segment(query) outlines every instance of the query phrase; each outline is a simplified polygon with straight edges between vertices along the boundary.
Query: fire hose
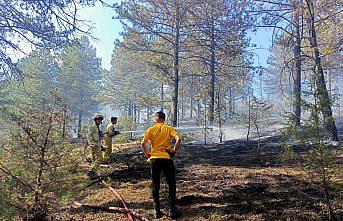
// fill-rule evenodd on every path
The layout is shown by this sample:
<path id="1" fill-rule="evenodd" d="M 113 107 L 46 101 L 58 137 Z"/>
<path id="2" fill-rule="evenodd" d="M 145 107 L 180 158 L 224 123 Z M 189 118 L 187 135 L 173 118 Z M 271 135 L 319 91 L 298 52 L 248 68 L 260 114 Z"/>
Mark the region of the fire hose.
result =
<path id="1" fill-rule="evenodd" d="M 115 212 L 126 213 L 126 215 L 129 221 L 134 221 L 134 218 L 132 217 L 135 217 L 140 220 L 144 221 L 148 221 L 149 220 L 135 210 L 134 209 L 130 209 L 124 199 L 111 185 L 107 183 L 103 180 L 101 180 L 104 185 L 109 188 L 109 189 L 115 196 L 118 201 L 122 204 L 123 208 L 117 207 L 105 207 L 90 205 L 82 204 L 78 202 L 75 201 L 74 203 L 75 205 L 93 209 L 98 209 L 107 211 L 111 212 Z"/>

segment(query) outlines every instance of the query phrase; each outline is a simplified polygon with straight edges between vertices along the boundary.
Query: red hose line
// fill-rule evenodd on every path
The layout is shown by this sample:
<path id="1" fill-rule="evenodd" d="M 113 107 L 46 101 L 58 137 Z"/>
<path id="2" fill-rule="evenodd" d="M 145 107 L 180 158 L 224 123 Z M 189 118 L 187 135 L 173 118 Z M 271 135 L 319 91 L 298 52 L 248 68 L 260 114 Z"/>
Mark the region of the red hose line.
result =
<path id="1" fill-rule="evenodd" d="M 108 184 L 104 181 L 101 182 L 108 187 L 115 195 L 116 197 L 122 204 L 125 209 L 128 209 L 128 207 L 126 203 L 122 197 L 121 196 L 121 195 L 116 192 L 113 187 Z M 130 213 L 127 213 L 128 220 L 130 221 L 134 221 L 134 220 Z"/>
<path id="2" fill-rule="evenodd" d="M 102 183 L 110 189 L 115 195 L 117 199 L 118 200 L 120 201 L 125 209 L 128 210 L 127 215 L 129 221 L 134 221 L 133 217 L 132 217 L 131 213 L 134 215 L 135 216 L 139 218 L 143 221 L 150 221 L 142 215 L 137 212 L 137 211 L 133 209 L 129 209 L 125 201 L 121 195 L 115 191 L 115 190 L 112 186 L 108 184 L 103 180 L 102 179 Z M 132 212 L 130 213 L 129 211 L 131 211 Z"/>
<path id="3" fill-rule="evenodd" d="M 104 181 L 101 182 L 108 187 L 115 195 L 117 199 L 121 202 L 125 209 L 129 210 L 129 209 L 125 201 L 122 196 L 118 193 L 117 192 L 112 186 L 108 184 Z M 132 209 L 131 210 L 135 216 L 139 217 L 140 219 L 144 221 L 148 221 L 148 219 L 144 217 L 144 216 L 140 214 L 136 211 Z M 129 221 L 134 221 L 133 217 L 132 217 L 131 213 L 128 212 L 127 215 Z"/>

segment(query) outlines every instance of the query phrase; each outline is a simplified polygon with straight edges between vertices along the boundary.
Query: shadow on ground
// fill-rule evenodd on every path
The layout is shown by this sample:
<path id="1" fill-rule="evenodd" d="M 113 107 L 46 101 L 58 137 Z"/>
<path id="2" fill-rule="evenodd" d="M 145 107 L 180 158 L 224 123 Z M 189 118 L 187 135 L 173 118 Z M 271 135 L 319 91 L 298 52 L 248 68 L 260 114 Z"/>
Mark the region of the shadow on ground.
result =
<path id="1" fill-rule="evenodd" d="M 178 220 L 264 220 L 326 220 L 325 206 L 321 189 L 316 185 L 312 185 L 307 178 L 305 173 L 292 162 L 282 160 L 281 155 L 283 149 L 279 143 L 279 137 L 272 137 L 263 140 L 259 149 L 256 141 L 234 140 L 212 145 L 184 145 L 176 157 L 175 163 L 177 168 L 177 204 L 183 214 Z M 151 195 L 149 187 L 150 173 L 149 165 L 144 164 L 143 160 L 139 158 L 135 166 L 117 170 L 111 176 L 113 185 L 121 184 L 120 189 L 125 193 L 123 197 L 128 200 L 129 207 L 141 210 L 147 217 L 151 217 L 153 208 L 152 209 Z M 343 220 L 343 190 L 341 181 L 336 181 L 340 183 L 330 191 L 337 218 Z M 161 205 L 165 214 L 168 208 L 168 191 L 164 181 L 161 187 Z M 136 154 L 142 154 L 137 146 L 129 150 L 128 153 L 122 152 L 120 162 L 125 164 L 125 159 L 129 160 Z M 120 206 L 115 199 L 110 198 L 99 205 L 108 206 Z M 297 146 L 296 151 L 302 153 L 306 150 L 306 146 Z M 114 220 L 126 220 L 121 216 L 115 216 Z M 342 158 L 337 158 L 338 165 L 342 165 Z M 165 215 L 161 220 L 169 220 Z"/>

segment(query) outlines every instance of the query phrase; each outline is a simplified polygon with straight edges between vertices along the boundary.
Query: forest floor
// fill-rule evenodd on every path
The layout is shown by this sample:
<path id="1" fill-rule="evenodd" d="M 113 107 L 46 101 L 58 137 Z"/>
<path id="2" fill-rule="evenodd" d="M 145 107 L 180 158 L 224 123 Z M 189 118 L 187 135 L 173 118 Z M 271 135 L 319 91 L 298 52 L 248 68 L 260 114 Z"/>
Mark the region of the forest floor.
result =
<path id="1" fill-rule="evenodd" d="M 177 206 L 183 214 L 177 220 L 300 220 L 326 220 L 325 205 L 321 188 L 310 180 L 309 175 L 293 162 L 282 157 L 283 150 L 276 136 L 262 140 L 260 151 L 258 151 L 256 141 L 233 140 L 211 145 L 189 144 L 183 144 L 181 151 L 176 155 L 175 163 L 177 170 Z M 107 180 L 127 202 L 129 208 L 135 209 L 151 221 L 153 210 L 150 189 L 150 173 L 149 166 L 142 157 L 141 151 L 137 142 L 120 147 L 114 154 L 116 161 L 111 164 L 111 168 L 101 168 L 100 173 L 105 174 L 112 172 L 111 179 Z M 103 206 L 120 206 L 112 192 L 100 182 L 89 187 L 85 186 L 91 182 L 86 177 L 86 166 L 79 168 L 79 179 L 75 180 L 72 193 L 73 199 L 85 204 Z M 69 203 L 57 215 L 56 219 L 67 220 L 127 220 L 126 214 L 112 213 L 80 207 L 75 207 Z M 334 210 L 339 220 L 343 220 L 343 176 L 332 177 L 331 195 Z M 164 215 L 160 220 L 170 220 L 167 216 L 167 186 L 163 177 L 160 193 L 162 208 Z M 337 148 L 333 148 L 337 165 L 342 169 L 343 161 L 343 154 Z M 295 150 L 300 154 L 305 153 L 306 147 L 298 146 Z"/>

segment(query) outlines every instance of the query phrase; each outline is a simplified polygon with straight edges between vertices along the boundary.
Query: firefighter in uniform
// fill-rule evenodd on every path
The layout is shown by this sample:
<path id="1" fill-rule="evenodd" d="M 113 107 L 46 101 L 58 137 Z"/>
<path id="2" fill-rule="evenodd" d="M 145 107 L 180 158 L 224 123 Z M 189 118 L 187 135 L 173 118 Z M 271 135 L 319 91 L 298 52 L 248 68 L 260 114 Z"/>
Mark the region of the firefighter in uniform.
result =
<path id="1" fill-rule="evenodd" d="M 102 133 L 99 127 L 102 122 L 103 118 L 103 116 L 99 114 L 97 114 L 93 116 L 93 120 L 94 122 L 90 127 L 87 133 L 87 140 L 88 144 L 91 148 L 92 156 L 93 159 L 92 164 L 87 174 L 90 178 L 91 179 L 95 179 L 97 176 L 96 172 L 98 167 L 102 163 L 103 159 L 102 154 L 102 148 L 103 148 L 101 144 Z"/>
<path id="2" fill-rule="evenodd" d="M 109 163 L 111 152 L 112 154 L 112 138 L 119 134 L 120 132 L 115 129 L 115 126 L 117 123 L 118 118 L 116 117 L 111 117 L 111 121 L 107 126 L 105 130 L 104 137 L 105 145 L 105 149 L 103 157 L 105 162 Z"/>

